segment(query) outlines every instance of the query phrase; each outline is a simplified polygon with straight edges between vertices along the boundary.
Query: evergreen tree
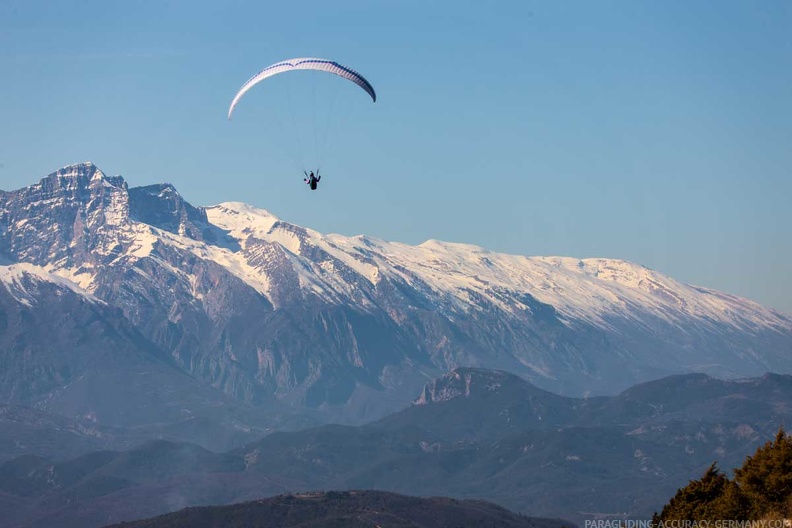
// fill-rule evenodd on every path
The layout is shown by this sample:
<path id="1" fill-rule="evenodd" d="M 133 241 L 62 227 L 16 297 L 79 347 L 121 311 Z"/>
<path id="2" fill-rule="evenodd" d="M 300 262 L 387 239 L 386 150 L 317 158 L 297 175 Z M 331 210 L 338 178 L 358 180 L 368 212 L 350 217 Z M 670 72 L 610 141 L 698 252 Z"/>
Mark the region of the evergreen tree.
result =
<path id="1" fill-rule="evenodd" d="M 768 513 L 785 514 L 791 504 L 792 496 L 792 439 L 781 427 L 774 440 L 757 449 L 756 453 L 746 459 L 742 467 L 735 470 L 735 481 L 753 504 L 755 515 L 760 516 Z"/>
<path id="2" fill-rule="evenodd" d="M 699 480 L 690 481 L 687 486 L 678 490 L 676 494 L 653 521 L 684 520 L 699 521 L 706 520 L 713 521 L 725 519 L 747 520 L 750 510 L 749 504 L 739 487 L 731 481 L 717 468 L 714 462 Z"/>
<path id="3" fill-rule="evenodd" d="M 735 469 L 735 479 L 730 481 L 713 463 L 699 480 L 690 481 L 687 486 L 678 490 L 676 494 L 660 513 L 653 516 L 653 522 L 672 520 L 756 520 L 764 518 L 792 518 L 792 439 L 781 427 L 774 440 L 760 446 L 752 456 L 747 457 L 741 468 Z"/>

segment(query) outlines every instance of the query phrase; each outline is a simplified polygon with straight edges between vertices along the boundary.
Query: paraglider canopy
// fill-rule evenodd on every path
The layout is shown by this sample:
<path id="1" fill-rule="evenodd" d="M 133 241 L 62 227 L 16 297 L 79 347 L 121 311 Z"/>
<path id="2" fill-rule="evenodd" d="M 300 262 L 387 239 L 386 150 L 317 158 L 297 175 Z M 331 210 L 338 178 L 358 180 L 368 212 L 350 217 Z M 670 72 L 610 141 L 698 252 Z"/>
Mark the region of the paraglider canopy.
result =
<path id="1" fill-rule="evenodd" d="M 376 94 L 371 84 L 359 73 L 334 61 L 318 58 L 295 58 L 276 63 L 267 67 L 245 82 L 235 96 L 228 110 L 228 119 L 230 120 L 236 105 L 244 94 L 261 81 L 278 74 L 295 70 L 311 70 L 328 72 L 353 82 L 369 94 L 373 102 L 376 102 Z"/>
<path id="2" fill-rule="evenodd" d="M 265 80 L 283 73 L 298 70 L 330 73 L 335 79 L 320 73 L 315 75 L 287 75 L 272 82 L 272 93 L 278 96 L 264 101 L 268 112 L 267 126 L 257 128 L 253 133 L 261 139 L 264 135 L 271 135 L 266 147 L 290 156 L 298 170 L 306 173 L 307 168 L 318 171 L 324 166 L 325 154 L 337 153 L 336 149 L 329 149 L 329 143 L 343 136 L 341 125 L 348 109 L 343 106 L 347 101 L 357 104 L 366 100 L 359 97 L 360 93 L 357 89 L 344 90 L 351 82 L 368 94 L 372 101 L 376 102 L 377 96 L 371 84 L 359 73 L 334 61 L 320 58 L 295 58 L 278 62 L 263 69 L 244 83 L 235 95 L 228 109 L 228 120 L 232 118 L 235 108 L 243 96 L 255 86 Z M 339 77 L 344 80 L 336 82 Z M 331 85 L 334 89 L 328 90 Z"/>

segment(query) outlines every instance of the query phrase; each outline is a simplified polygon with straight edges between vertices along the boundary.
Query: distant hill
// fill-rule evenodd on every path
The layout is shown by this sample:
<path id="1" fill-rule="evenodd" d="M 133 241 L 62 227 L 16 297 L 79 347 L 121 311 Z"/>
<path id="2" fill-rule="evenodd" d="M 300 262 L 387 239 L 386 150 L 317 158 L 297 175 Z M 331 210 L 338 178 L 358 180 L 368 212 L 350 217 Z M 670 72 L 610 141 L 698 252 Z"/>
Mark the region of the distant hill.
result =
<path id="1" fill-rule="evenodd" d="M 477 440 L 502 437 L 508 433 L 578 427 L 634 427 L 659 428 L 682 423 L 707 424 L 730 422 L 752 424 L 764 433 L 772 434 L 774 427 L 792 418 L 792 376 L 775 374 L 736 380 L 721 380 L 699 373 L 672 376 L 636 385 L 612 397 L 575 398 L 560 396 L 538 388 L 521 378 L 507 372 L 470 368 L 458 368 L 428 383 L 413 405 L 373 423 L 370 427 L 397 430 L 415 427 L 433 438 L 445 440 Z"/>
<path id="2" fill-rule="evenodd" d="M 445 498 L 419 498 L 378 491 L 346 491 L 281 495 L 276 497 L 227 506 L 189 508 L 147 520 L 112 525 L 106 528 L 206 528 L 238 526 L 248 528 L 369 528 L 373 526 L 385 528 L 565 528 L 573 525 L 564 521 L 521 516 L 491 503 L 477 500 L 457 500 Z"/>
<path id="3" fill-rule="evenodd" d="M 238 503 L 268 496 L 312 490 L 376 489 L 411 495 L 484 499 L 525 514 L 580 522 L 593 518 L 648 518 L 685 481 L 698 477 L 715 460 L 726 470 L 737 466 L 784 423 L 792 423 L 792 376 L 770 375 L 752 379 L 724 381 L 697 374 L 676 376 L 636 386 L 614 397 L 572 398 L 551 394 L 505 372 L 468 368 L 456 369 L 429 383 L 412 406 L 367 426 L 330 425 L 293 432 L 276 432 L 232 451 L 217 454 L 192 444 L 156 441 L 126 451 L 99 451 L 63 462 L 37 457 L 21 457 L 0 465 L 0 509 L 7 503 L 24 527 L 89 527 L 151 516 L 191 506 Z M 6 528 L 3 519 L 6 511 L 0 510 L 0 527 Z"/>

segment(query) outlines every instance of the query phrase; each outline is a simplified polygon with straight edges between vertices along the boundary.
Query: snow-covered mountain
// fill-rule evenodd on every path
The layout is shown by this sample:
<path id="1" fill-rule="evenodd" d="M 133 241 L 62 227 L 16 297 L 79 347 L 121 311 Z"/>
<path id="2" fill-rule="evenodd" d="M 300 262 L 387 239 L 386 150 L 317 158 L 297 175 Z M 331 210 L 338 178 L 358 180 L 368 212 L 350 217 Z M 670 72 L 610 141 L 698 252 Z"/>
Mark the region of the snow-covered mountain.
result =
<path id="1" fill-rule="evenodd" d="M 363 236 L 326 235 L 284 221 L 263 210 L 241 203 L 224 203 L 209 207 L 192 207 L 168 184 L 129 188 L 121 176 L 108 177 L 93 164 L 66 166 L 32 186 L 0 195 L 0 281 L 19 303 L 49 302 L 28 292 L 15 278 L 22 270 L 66 287 L 107 310 L 117 310 L 145 338 L 172 357 L 188 374 L 253 404 L 276 400 L 307 407 L 343 406 L 356 417 L 380 415 L 413 399 L 427 378 L 459 366 L 487 367 L 515 373 L 542 387 L 569 395 L 613 393 L 638 382 L 674 373 L 697 371 L 721 377 L 755 376 L 768 371 L 792 373 L 792 317 L 732 295 L 680 283 L 651 269 L 621 260 L 505 255 L 474 246 L 432 240 L 414 246 Z"/>

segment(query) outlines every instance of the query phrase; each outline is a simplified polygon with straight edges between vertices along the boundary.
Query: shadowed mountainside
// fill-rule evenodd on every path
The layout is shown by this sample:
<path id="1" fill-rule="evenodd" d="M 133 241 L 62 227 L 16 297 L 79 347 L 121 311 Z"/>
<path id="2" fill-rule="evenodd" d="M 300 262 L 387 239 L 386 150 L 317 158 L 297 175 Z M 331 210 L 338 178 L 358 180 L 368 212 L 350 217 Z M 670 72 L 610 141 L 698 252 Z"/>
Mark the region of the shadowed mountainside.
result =
<path id="1" fill-rule="evenodd" d="M 360 427 L 331 425 L 291 433 L 277 432 L 237 449 L 219 455 L 190 444 L 156 441 L 125 452 L 98 452 L 57 464 L 37 457 L 19 458 L 0 465 L 0 494 L 12 498 L 17 518 L 26 520 L 23 526 L 94 526 L 155 515 L 193 505 L 226 504 L 286 493 L 323 489 L 377 489 L 413 495 L 485 499 L 526 514 L 580 521 L 594 517 L 647 518 L 684 482 L 697 476 L 716 459 L 723 468 L 734 467 L 792 417 L 792 376 L 769 375 L 755 379 L 724 381 L 701 375 L 677 376 L 637 386 L 614 397 L 579 399 L 552 395 L 509 373 L 468 368 L 453 371 L 428 384 L 414 405 L 377 422 Z"/>
<path id="2" fill-rule="evenodd" d="M 445 498 L 419 498 L 377 491 L 348 491 L 312 493 L 278 496 L 273 498 L 227 506 L 191 508 L 151 519 L 119 524 L 108 528 L 198 528 L 220 526 L 244 526 L 248 528 L 296 528 L 300 527 L 325 528 L 337 527 L 424 528 L 569 528 L 571 524 L 558 520 L 525 517 L 484 501 L 466 500 L 462 501 Z"/>

